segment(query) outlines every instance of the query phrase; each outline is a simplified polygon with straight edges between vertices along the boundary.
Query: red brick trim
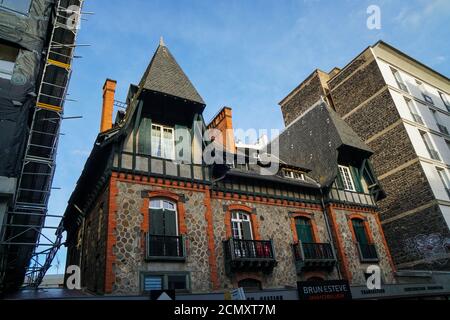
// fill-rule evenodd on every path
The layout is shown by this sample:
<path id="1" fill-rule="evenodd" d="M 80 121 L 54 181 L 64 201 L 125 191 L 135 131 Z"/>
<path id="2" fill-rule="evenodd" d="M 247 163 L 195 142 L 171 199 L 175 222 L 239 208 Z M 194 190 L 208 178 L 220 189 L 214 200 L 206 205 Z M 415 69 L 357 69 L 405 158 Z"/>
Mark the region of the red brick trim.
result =
<path id="1" fill-rule="evenodd" d="M 105 280 L 105 284 L 104 293 L 112 293 L 115 280 L 114 267 L 116 260 L 113 250 L 116 243 L 116 224 L 117 202 L 116 198 L 118 193 L 116 176 L 115 178 L 114 174 L 110 179 L 109 190 L 109 206 L 107 214 L 107 229 L 106 252 L 106 261 Z"/>
<path id="2" fill-rule="evenodd" d="M 215 242 L 214 235 L 213 218 L 211 202 L 209 190 L 205 190 L 204 195 L 205 217 L 207 224 L 208 247 L 209 251 L 209 257 L 210 277 L 213 290 L 216 290 L 220 288 L 220 285 L 218 277 L 218 271 L 215 252 Z"/>
<path id="3" fill-rule="evenodd" d="M 333 233 L 336 240 L 337 247 L 338 251 L 337 254 L 339 255 L 342 269 L 345 276 L 350 283 L 352 279 L 352 277 L 351 273 L 349 269 L 349 264 L 343 245 L 344 245 L 344 241 L 340 232 L 339 229 L 338 223 L 337 223 L 335 214 L 333 206 L 328 206 L 327 208 L 327 212 L 329 215 L 331 222 Z"/>
<path id="4" fill-rule="evenodd" d="M 393 261 L 388 244 L 387 243 L 383 229 L 380 221 L 379 214 L 380 213 L 377 213 L 374 218 L 375 218 L 378 228 L 380 234 L 385 250 L 387 256 L 393 272 L 395 272 L 396 271 L 396 267 Z"/>

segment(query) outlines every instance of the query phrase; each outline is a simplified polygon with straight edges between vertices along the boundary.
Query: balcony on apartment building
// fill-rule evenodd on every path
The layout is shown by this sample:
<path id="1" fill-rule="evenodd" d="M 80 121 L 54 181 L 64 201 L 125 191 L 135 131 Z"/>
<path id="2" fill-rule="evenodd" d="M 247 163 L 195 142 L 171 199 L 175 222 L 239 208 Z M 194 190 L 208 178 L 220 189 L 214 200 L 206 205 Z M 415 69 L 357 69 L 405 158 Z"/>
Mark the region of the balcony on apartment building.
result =
<path id="1" fill-rule="evenodd" d="M 263 273 L 270 274 L 277 263 L 275 257 L 273 244 L 272 240 L 246 240 L 231 238 L 223 242 L 224 248 L 224 252 L 225 266 L 227 274 L 231 274 L 237 271 L 262 271 Z"/>
<path id="2" fill-rule="evenodd" d="M 360 262 L 365 263 L 376 262 L 380 261 L 379 260 L 375 244 L 366 243 L 356 242 L 356 246 L 357 246 L 360 259 Z"/>
<path id="3" fill-rule="evenodd" d="M 145 259 L 149 261 L 185 261 L 186 257 L 186 243 L 184 235 L 176 236 L 158 235 L 154 235 L 147 233 L 145 236 Z"/>
<path id="4" fill-rule="evenodd" d="M 295 261 L 296 269 L 298 274 L 306 270 L 322 269 L 331 270 L 335 266 L 336 262 L 336 257 L 333 249 L 330 243 L 307 243 L 299 242 L 294 244 L 293 245 L 293 249 Z"/>

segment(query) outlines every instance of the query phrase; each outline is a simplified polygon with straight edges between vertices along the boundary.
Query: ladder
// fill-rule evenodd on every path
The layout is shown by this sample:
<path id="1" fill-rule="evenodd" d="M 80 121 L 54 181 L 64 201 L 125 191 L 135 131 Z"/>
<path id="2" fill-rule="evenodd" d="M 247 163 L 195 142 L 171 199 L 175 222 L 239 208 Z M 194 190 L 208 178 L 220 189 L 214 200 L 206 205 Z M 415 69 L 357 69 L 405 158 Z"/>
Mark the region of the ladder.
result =
<path id="1" fill-rule="evenodd" d="M 7 226 L 8 232 L 1 244 L 8 247 L 8 251 L 16 249 L 20 252 L 28 252 L 27 261 L 28 265 L 25 275 L 24 286 L 38 288 L 57 251 L 62 244 L 62 222 L 56 227 L 45 226 L 46 217 L 62 217 L 47 214 L 47 208 L 52 186 L 56 165 L 57 148 L 59 140 L 61 123 L 63 119 L 64 104 L 67 100 L 67 90 L 71 75 L 79 23 L 81 19 L 81 10 L 84 0 L 57 0 L 55 5 L 51 33 L 35 106 L 32 112 L 32 120 L 26 145 L 16 192 L 13 203 L 8 214 Z M 54 238 L 43 232 L 49 229 L 56 229 Z M 61 2 L 68 3 L 69 7 L 62 7 Z M 6 263 L 14 263 L 13 258 Z M 20 250 L 20 246 L 28 249 Z"/>

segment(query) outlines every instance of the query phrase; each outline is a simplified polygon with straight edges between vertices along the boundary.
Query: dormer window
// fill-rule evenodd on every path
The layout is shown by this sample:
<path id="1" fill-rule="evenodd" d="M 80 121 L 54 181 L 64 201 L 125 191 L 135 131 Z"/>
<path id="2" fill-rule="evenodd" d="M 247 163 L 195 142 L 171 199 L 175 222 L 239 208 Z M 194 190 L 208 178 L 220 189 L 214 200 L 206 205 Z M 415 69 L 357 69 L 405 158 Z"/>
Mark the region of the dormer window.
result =
<path id="1" fill-rule="evenodd" d="M 288 169 L 283 169 L 282 172 L 284 177 L 299 180 L 305 180 L 305 178 L 304 173 L 303 173 L 299 171 Z"/>
<path id="2" fill-rule="evenodd" d="M 151 137 L 151 148 L 152 156 L 164 158 L 169 159 L 174 159 L 175 154 L 174 139 L 174 130 L 173 128 L 155 124 L 152 124 Z"/>

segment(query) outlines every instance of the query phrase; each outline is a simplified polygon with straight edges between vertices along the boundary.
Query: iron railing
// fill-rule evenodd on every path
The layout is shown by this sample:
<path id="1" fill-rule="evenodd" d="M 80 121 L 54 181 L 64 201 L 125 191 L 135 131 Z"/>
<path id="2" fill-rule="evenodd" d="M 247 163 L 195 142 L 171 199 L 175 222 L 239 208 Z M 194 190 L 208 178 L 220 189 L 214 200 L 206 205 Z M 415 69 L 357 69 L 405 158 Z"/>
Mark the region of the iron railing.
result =
<path id="1" fill-rule="evenodd" d="M 308 260 L 335 260 L 335 256 L 332 248 L 329 243 L 306 243 L 300 242 L 293 245 L 295 259 L 303 261 Z"/>
<path id="2" fill-rule="evenodd" d="M 146 260 L 184 260 L 186 257 L 186 250 L 185 239 L 184 235 L 176 236 L 156 235 L 146 233 Z"/>
<path id="3" fill-rule="evenodd" d="M 246 259 L 269 260 L 274 260 L 275 258 L 272 240 L 244 240 L 232 238 L 225 241 L 225 254 L 228 259 L 233 260 Z"/>

